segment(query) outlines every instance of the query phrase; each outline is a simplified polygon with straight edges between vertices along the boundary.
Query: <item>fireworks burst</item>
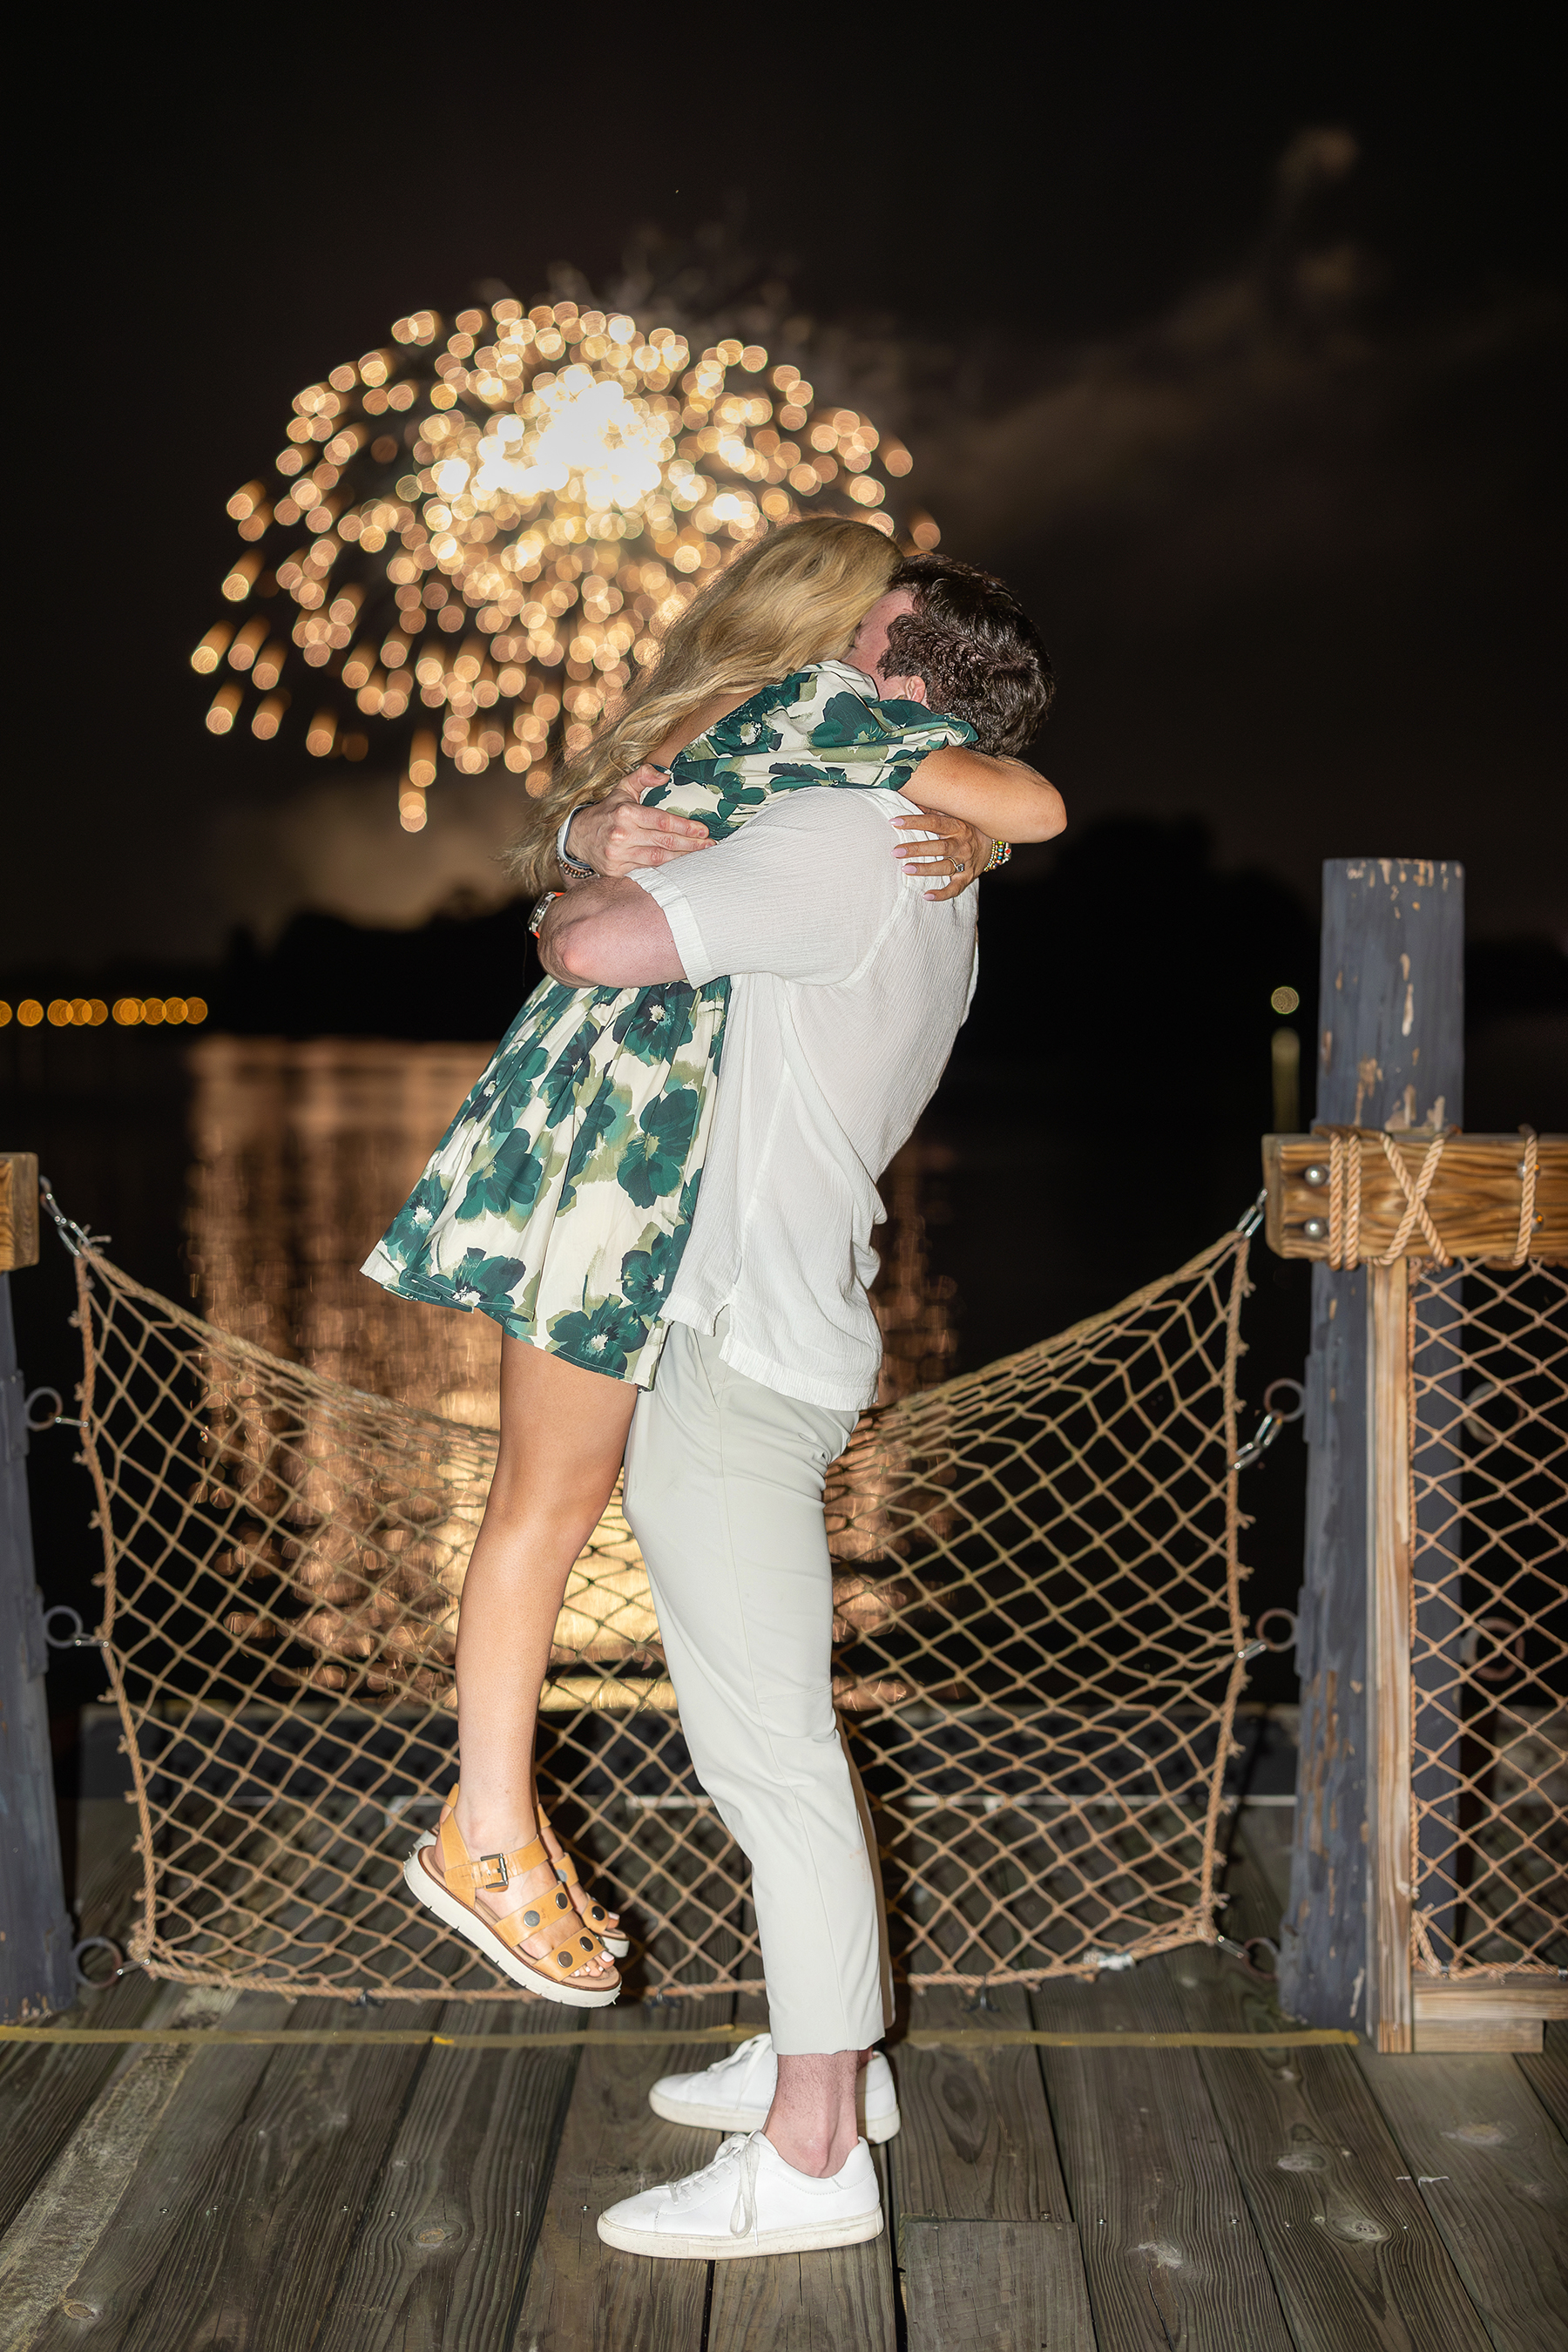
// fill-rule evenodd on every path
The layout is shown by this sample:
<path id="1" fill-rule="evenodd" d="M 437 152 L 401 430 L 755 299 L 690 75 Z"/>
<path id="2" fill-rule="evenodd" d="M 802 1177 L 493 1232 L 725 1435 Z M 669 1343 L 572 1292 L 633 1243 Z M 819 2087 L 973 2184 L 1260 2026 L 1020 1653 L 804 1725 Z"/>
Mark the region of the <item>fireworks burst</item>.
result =
<path id="1" fill-rule="evenodd" d="M 458 313 L 450 336 L 428 310 L 397 320 L 388 346 L 341 365 L 297 395 L 272 483 L 251 480 L 228 503 L 245 546 L 222 584 L 226 599 L 254 613 L 214 625 L 191 657 L 199 675 L 227 670 L 206 715 L 215 734 L 246 724 L 263 740 L 303 719 L 305 745 L 314 756 L 363 759 L 380 725 L 405 770 L 398 802 L 404 827 L 418 831 L 442 761 L 471 776 L 498 761 L 526 779 L 558 744 L 578 749 L 606 707 L 657 655 L 658 636 L 733 546 L 810 510 L 851 512 L 918 547 L 936 544 L 936 527 L 916 509 L 894 516 L 910 456 L 860 413 L 825 402 L 793 363 L 772 364 L 764 346 L 726 338 L 695 354 L 678 331 L 562 300 L 528 309 L 510 298 Z"/>

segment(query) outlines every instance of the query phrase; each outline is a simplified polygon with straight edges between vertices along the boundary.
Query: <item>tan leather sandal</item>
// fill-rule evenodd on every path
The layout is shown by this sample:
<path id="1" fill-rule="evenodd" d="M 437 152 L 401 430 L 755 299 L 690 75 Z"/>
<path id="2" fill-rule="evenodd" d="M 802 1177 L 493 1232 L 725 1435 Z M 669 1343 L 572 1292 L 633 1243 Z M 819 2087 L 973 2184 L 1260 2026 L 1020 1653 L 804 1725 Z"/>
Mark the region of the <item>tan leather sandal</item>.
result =
<path id="1" fill-rule="evenodd" d="M 471 1857 L 455 1821 L 455 1791 L 436 1833 L 423 1833 L 404 1864 L 404 1880 L 416 1899 L 521 1987 L 566 2006 L 592 2008 L 613 2004 L 622 1986 L 616 1971 L 579 1981 L 574 1973 L 605 1949 L 600 1937 L 584 1923 L 562 1885 L 504 1916 L 496 1918 L 479 1909 L 474 1898 L 480 1890 L 498 1891 L 531 1870 L 555 1867 L 538 1837 L 506 1853 Z M 559 1937 L 552 1950 L 542 1955 L 524 1951 L 522 1944 L 546 1929 Z M 438 1864 L 439 1876 L 426 1866 L 426 1854 Z"/>
<path id="2" fill-rule="evenodd" d="M 605 1951 L 617 1960 L 626 1958 L 631 1949 L 631 1939 L 618 1927 L 605 1925 L 610 1916 L 603 1905 L 595 1900 L 579 1875 L 574 1859 L 563 1846 L 559 1858 L 550 1857 L 561 1885 L 566 1889 L 580 1916 L 585 1918 L 591 1929 L 597 1933 Z M 537 1822 L 541 1838 L 552 1833 L 552 1826 L 542 1806 L 537 1808 Z M 577 1906 L 570 1890 L 582 1889 L 587 1908 Z"/>

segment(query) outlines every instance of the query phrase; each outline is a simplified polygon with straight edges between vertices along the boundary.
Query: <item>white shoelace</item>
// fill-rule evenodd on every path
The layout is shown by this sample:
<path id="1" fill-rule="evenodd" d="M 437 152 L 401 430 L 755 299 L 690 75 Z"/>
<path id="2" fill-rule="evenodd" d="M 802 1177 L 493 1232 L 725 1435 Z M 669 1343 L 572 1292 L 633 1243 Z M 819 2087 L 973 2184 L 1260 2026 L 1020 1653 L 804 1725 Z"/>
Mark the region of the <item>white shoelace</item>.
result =
<path id="1" fill-rule="evenodd" d="M 763 2135 L 759 2132 L 746 2136 L 733 2135 L 722 2141 L 714 2158 L 700 2170 L 671 2184 L 671 2200 L 679 2204 L 710 2180 L 738 2155 L 736 2200 L 730 2220 L 731 2233 L 738 2237 L 753 2233 L 756 2223 L 756 2175 L 762 2158 Z"/>
<path id="2" fill-rule="evenodd" d="M 739 2237 L 753 2234 L 756 2227 L 756 2176 L 763 2147 L 763 2134 L 753 2132 L 743 2144 L 739 2157 L 736 2202 L 731 2215 L 730 2227 L 732 2235 Z"/>

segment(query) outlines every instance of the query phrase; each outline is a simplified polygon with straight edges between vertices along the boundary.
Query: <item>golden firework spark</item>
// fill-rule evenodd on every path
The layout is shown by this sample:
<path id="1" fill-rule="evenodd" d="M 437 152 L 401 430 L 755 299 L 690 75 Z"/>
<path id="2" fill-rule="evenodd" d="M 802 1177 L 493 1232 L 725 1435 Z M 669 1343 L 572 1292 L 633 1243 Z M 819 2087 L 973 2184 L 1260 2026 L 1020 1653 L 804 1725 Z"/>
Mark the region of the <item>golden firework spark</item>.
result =
<path id="1" fill-rule="evenodd" d="M 910 471 L 910 453 L 860 413 L 825 402 L 793 363 L 772 363 L 764 347 L 727 338 L 695 355 L 677 331 L 563 301 L 528 310 L 510 299 L 459 312 L 442 347 L 443 321 L 426 310 L 396 321 L 389 346 L 342 365 L 296 396 L 273 487 L 258 478 L 228 501 L 244 546 L 222 584 L 226 600 L 253 614 L 216 625 L 191 656 L 198 675 L 227 670 L 206 714 L 210 730 L 278 736 L 291 708 L 305 717 L 305 745 L 317 757 L 363 758 L 371 747 L 365 723 L 396 728 L 402 824 L 417 832 L 443 759 L 467 776 L 499 761 L 525 779 L 555 740 L 578 749 L 607 706 L 657 655 L 658 636 L 735 544 L 824 505 L 897 533 L 889 491 Z M 910 509 L 908 543 L 934 546 L 936 525 Z"/>

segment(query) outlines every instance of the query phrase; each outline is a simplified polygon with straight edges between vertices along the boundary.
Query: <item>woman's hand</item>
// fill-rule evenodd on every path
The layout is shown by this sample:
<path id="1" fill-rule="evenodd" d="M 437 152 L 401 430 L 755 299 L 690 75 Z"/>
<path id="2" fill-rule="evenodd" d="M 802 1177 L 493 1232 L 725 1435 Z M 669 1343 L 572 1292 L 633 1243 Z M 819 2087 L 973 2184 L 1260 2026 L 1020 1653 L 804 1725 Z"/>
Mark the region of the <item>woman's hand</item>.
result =
<path id="1" fill-rule="evenodd" d="M 622 780 L 604 799 L 577 810 L 569 831 L 567 845 L 573 859 L 588 866 L 602 878 L 620 880 L 637 869 L 658 866 L 710 845 L 705 827 L 667 811 L 641 807 L 639 793 L 665 779 L 665 772 L 647 763 Z"/>
<path id="2" fill-rule="evenodd" d="M 924 892 L 931 899 L 955 898 L 976 881 L 988 860 L 994 845 L 990 838 L 962 819 L 934 811 L 923 811 L 919 814 L 893 819 L 894 824 L 936 837 L 900 844 L 893 852 L 908 871 L 942 885 Z"/>

